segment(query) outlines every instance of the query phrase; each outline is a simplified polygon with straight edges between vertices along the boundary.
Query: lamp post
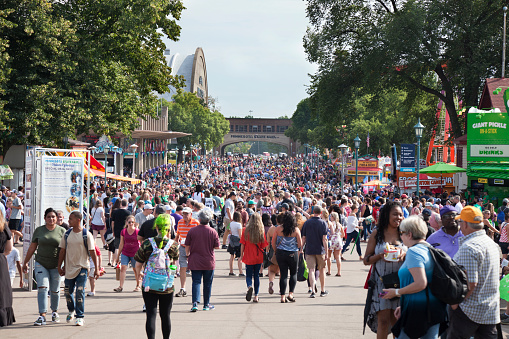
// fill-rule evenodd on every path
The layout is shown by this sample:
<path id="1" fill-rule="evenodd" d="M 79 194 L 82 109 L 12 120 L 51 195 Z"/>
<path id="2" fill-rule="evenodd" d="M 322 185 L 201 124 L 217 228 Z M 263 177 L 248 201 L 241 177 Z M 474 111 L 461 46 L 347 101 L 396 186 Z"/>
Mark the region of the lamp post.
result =
<path id="1" fill-rule="evenodd" d="M 205 162 L 206 160 L 207 155 L 207 151 L 206 147 L 207 143 L 205 141 L 204 144 L 204 151 L 203 153 L 204 157 Z"/>
<path id="2" fill-rule="evenodd" d="M 290 157 L 293 156 L 293 142 L 291 142 L 290 145 L 290 153 L 289 151 L 290 154 L 289 155 Z"/>
<path id="3" fill-rule="evenodd" d="M 107 158 L 109 150 L 109 146 L 107 145 L 104 146 L 105 162 L 105 187 L 104 191 L 106 192 L 107 182 L 107 166 L 108 168 Z"/>
<path id="4" fill-rule="evenodd" d="M 341 195 L 343 194 L 344 190 L 344 154 L 347 148 L 349 147 L 344 144 L 342 144 L 339 146 L 338 147 L 341 153 Z"/>
<path id="5" fill-rule="evenodd" d="M 420 140 L 422 136 L 425 126 L 422 125 L 419 118 L 418 122 L 414 127 L 415 132 L 417 140 L 417 154 L 416 167 L 417 179 L 416 183 L 417 189 L 417 197 L 419 198 L 419 188 L 420 160 Z"/>
<path id="6" fill-rule="evenodd" d="M 355 188 L 357 191 L 358 187 L 358 152 L 360 145 L 361 140 L 357 134 L 356 138 L 354 140 L 355 153 L 356 161 L 355 180 Z"/>
<path id="7" fill-rule="evenodd" d="M 502 76 L 500 77 L 504 78 L 505 76 L 505 71 L 506 51 L 506 25 L 507 11 L 508 9 L 505 5 L 503 8 L 504 15 L 503 16 L 504 20 L 503 27 L 503 42 L 502 61 Z"/>
<path id="8" fill-rule="evenodd" d="M 133 143 L 130 147 L 132 149 L 133 153 L 133 157 L 132 172 L 132 178 L 136 178 L 135 171 L 135 167 L 136 153 L 138 146 L 138 145 Z"/>
<path id="9" fill-rule="evenodd" d="M 183 158 L 184 170 L 185 168 L 185 161 L 186 155 L 185 150 L 186 152 L 186 147 L 184 144 L 183 149 Z"/>
<path id="10" fill-rule="evenodd" d="M 117 152 L 119 148 L 117 146 L 113 146 L 112 150 L 114 154 L 114 174 L 117 174 L 116 160 L 117 156 Z"/>

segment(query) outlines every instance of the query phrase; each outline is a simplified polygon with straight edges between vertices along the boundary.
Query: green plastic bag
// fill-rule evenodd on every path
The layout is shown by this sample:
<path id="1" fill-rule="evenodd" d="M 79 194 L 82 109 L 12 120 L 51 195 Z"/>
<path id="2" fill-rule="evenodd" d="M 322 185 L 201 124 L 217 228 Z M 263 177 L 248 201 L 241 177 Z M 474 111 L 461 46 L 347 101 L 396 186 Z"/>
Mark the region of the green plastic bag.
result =
<path id="1" fill-rule="evenodd" d="M 508 301 L 509 301 L 509 274 L 507 274 L 501 279 L 499 288 L 500 294 L 500 298 L 505 300 Z"/>

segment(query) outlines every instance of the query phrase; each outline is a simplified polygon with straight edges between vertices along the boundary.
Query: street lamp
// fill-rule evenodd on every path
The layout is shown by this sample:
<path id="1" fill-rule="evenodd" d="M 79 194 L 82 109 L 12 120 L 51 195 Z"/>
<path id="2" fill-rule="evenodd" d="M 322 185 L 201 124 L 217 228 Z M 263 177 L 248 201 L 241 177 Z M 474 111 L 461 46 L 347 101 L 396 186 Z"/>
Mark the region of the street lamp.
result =
<path id="1" fill-rule="evenodd" d="M 339 146 L 338 147 L 341 153 L 341 195 L 343 194 L 344 190 L 344 154 L 345 152 L 348 148 L 348 146 L 344 144 L 342 144 Z"/>
<path id="2" fill-rule="evenodd" d="M 208 143 L 204 142 L 204 153 L 203 151 L 204 155 L 204 159 L 206 160 L 207 152 L 206 146 L 207 144 Z"/>
<path id="3" fill-rule="evenodd" d="M 136 178 L 135 171 L 135 167 L 136 153 L 138 146 L 138 145 L 133 143 L 130 147 L 132 149 L 133 153 L 133 157 L 132 172 L 132 178 Z"/>
<path id="4" fill-rule="evenodd" d="M 356 153 L 355 155 L 356 159 L 356 163 L 355 180 L 355 185 L 356 191 L 358 188 L 358 152 L 360 145 L 361 140 L 357 134 L 356 138 L 354 140 L 354 145 Z"/>
<path id="5" fill-rule="evenodd" d="M 416 165 L 417 173 L 417 179 L 416 183 L 417 187 L 417 196 L 419 199 L 419 184 L 420 164 L 420 140 L 422 136 L 425 126 L 422 125 L 419 118 L 418 122 L 414 127 L 415 133 L 417 140 L 417 161 Z"/>
<path id="6" fill-rule="evenodd" d="M 104 146 L 105 162 L 105 185 L 104 190 L 106 193 L 107 181 L 107 166 L 108 168 L 107 158 L 109 150 L 109 146 L 107 145 Z"/>
<path id="7" fill-rule="evenodd" d="M 114 154 L 114 174 L 117 174 L 116 160 L 117 156 L 117 152 L 119 148 L 117 146 L 113 146 L 112 150 Z"/>
<path id="8" fill-rule="evenodd" d="M 185 161 L 186 155 L 185 150 L 186 152 L 186 147 L 184 144 L 183 149 L 183 157 L 184 171 L 185 169 Z"/>

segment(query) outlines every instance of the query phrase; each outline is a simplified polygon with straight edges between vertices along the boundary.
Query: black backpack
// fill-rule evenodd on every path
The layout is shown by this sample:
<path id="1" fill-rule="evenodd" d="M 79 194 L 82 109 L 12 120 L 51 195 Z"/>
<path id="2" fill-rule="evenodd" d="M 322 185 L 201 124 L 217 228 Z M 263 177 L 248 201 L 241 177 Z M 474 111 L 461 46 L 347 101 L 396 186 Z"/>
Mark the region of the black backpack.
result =
<path id="1" fill-rule="evenodd" d="M 446 304 L 453 305 L 461 303 L 465 298 L 468 291 L 468 284 L 466 272 L 463 266 L 458 265 L 451 259 L 449 255 L 442 250 L 429 246 L 428 246 L 432 258 L 433 258 L 435 265 L 433 271 L 431 282 L 427 283 L 430 290 L 435 297 Z"/>

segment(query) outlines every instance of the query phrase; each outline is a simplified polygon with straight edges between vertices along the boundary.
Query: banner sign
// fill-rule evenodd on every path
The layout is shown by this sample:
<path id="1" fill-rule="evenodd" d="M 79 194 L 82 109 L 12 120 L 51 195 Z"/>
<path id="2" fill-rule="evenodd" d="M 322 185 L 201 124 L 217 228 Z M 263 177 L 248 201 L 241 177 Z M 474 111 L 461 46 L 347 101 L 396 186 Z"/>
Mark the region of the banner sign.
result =
<path id="1" fill-rule="evenodd" d="M 83 200 L 83 184 L 84 158 L 79 157 L 77 158 L 53 156 L 42 156 L 41 183 L 41 212 L 50 207 L 64 212 L 64 217 L 67 221 L 71 212 L 76 211 L 82 212 Z M 39 226 L 44 224 L 43 213 L 40 214 Z"/>
<path id="2" fill-rule="evenodd" d="M 415 145 L 413 144 L 401 144 L 401 154 L 400 167 L 403 168 L 414 168 L 416 167 L 415 160 Z"/>
<path id="3" fill-rule="evenodd" d="M 467 126 L 467 161 L 509 161 L 509 128 L 508 130 L 509 116 L 505 113 L 501 113 L 499 109 L 487 110 L 480 110 L 476 108 L 471 108 L 468 113 Z"/>

